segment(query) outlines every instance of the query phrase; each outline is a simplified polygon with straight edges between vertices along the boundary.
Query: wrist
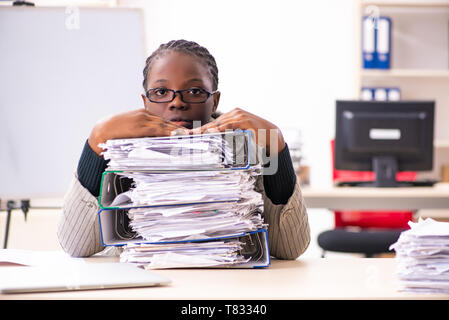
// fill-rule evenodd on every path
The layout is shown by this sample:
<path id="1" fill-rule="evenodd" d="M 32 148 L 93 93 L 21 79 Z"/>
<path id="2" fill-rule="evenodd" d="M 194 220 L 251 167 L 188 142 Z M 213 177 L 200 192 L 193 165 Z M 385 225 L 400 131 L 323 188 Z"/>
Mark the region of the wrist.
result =
<path id="1" fill-rule="evenodd" d="M 108 161 L 94 153 L 88 142 L 86 142 L 78 164 L 77 172 L 79 181 L 93 196 L 98 197 L 101 183 L 101 178 L 102 174 L 106 168 Z"/>
<path id="2" fill-rule="evenodd" d="M 267 148 L 268 156 L 277 155 L 284 149 L 286 145 L 282 133 L 279 128 L 275 127 L 274 129 L 270 129 L 270 135 L 268 140 L 268 144 Z M 277 141 L 277 145 L 271 145 L 271 140 Z M 276 136 L 273 140 L 271 134 L 274 130 Z"/>

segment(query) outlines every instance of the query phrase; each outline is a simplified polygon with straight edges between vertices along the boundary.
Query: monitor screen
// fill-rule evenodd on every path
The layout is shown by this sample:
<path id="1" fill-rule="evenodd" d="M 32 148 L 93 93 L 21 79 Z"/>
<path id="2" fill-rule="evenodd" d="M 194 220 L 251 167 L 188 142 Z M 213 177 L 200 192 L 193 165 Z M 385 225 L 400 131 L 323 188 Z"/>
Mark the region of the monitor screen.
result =
<path id="1" fill-rule="evenodd" d="M 396 171 L 423 171 L 432 170 L 433 162 L 434 114 L 434 101 L 396 101 L 392 102 L 380 101 L 337 101 L 336 108 L 335 162 L 335 169 L 342 170 L 367 171 L 376 171 L 376 180 L 383 179 L 388 186 L 395 186 Z M 380 180 L 376 186 L 382 186 Z M 384 179 L 390 179 L 389 183 Z"/>

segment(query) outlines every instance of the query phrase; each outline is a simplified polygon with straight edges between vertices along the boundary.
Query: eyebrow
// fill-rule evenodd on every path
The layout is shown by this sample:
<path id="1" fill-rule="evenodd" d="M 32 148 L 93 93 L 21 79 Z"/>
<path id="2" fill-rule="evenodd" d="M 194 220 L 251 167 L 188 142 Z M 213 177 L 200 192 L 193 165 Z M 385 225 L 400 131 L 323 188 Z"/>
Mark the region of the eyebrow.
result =
<path id="1" fill-rule="evenodd" d="M 188 80 L 184 83 L 195 82 L 195 81 L 198 82 L 203 82 L 203 80 L 198 78 L 193 78 Z"/>
<path id="2" fill-rule="evenodd" d="M 159 79 L 155 81 L 155 83 L 166 82 L 168 81 L 165 79 Z"/>
<path id="3" fill-rule="evenodd" d="M 199 82 L 203 83 L 203 80 L 199 78 L 192 78 L 188 80 L 183 83 L 186 84 L 193 82 Z M 169 81 L 166 79 L 159 79 L 154 81 L 154 84 L 163 83 L 165 83 Z"/>

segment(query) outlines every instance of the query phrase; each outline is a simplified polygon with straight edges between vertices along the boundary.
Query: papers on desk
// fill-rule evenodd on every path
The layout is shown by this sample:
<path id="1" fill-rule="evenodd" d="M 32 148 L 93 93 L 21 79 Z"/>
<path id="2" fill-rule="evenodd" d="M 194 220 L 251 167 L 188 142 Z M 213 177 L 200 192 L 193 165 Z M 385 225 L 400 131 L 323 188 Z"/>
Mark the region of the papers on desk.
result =
<path id="1" fill-rule="evenodd" d="M 141 172 L 127 172 L 118 174 L 134 180 L 133 186 L 130 190 L 118 195 L 110 206 L 119 206 L 125 204 L 131 204 L 134 206 L 152 206 L 170 204 L 178 204 L 198 202 L 229 201 L 234 201 L 244 199 L 252 199 L 256 198 L 261 199 L 260 194 L 254 191 L 254 184 L 256 179 L 261 173 L 261 166 L 256 166 L 243 170 L 221 171 L 193 171 L 158 173 L 153 173 L 145 171 Z M 184 187 L 188 186 L 188 190 Z"/>
<path id="2" fill-rule="evenodd" d="M 246 166 L 248 162 L 248 158 L 244 157 L 242 152 L 235 153 L 236 149 L 245 149 L 249 148 L 249 142 L 244 131 L 233 134 L 229 133 L 209 134 L 148 138 L 122 139 L 109 140 L 99 146 L 106 150 L 103 153 L 104 159 L 109 160 L 107 170 L 199 170 L 209 169 L 209 170 L 226 168 L 238 166 Z M 234 157 L 237 153 L 241 157 Z"/>
<path id="3" fill-rule="evenodd" d="M 99 201 L 101 209 L 99 215 L 103 244 L 105 239 L 116 245 L 122 235 L 134 234 L 132 241 L 125 241 L 120 261 L 138 264 L 145 268 L 209 267 L 241 265 L 253 259 L 254 266 L 267 266 L 269 259 L 266 231 L 257 235 L 244 237 L 252 232 L 259 232 L 267 227 L 263 219 L 263 199 L 261 194 L 255 190 L 256 179 L 263 172 L 260 165 L 249 166 L 250 133 L 245 131 L 246 143 L 236 143 L 234 138 L 243 136 L 241 131 L 233 135 L 220 133 L 194 136 L 109 140 L 101 146 L 107 149 L 104 153 L 106 159 L 110 159 L 109 166 L 102 178 L 102 185 Z M 123 225 L 120 215 L 127 214 L 131 231 L 116 227 Z M 122 230 L 116 238 L 102 234 L 106 230 Z M 257 257 L 242 253 L 242 247 L 244 252 L 258 253 Z M 243 167 L 238 159 L 246 159 L 247 163 Z M 114 227 L 104 226 L 112 223 Z M 116 215 L 112 219 L 107 216 Z"/>
<path id="4" fill-rule="evenodd" d="M 83 259 L 70 257 L 68 254 L 61 250 L 53 251 L 37 251 L 33 250 L 13 249 L 0 249 L 0 265 L 4 264 L 7 265 L 38 266 L 40 267 L 43 266 L 66 265 L 80 263 L 85 263 Z"/>
<path id="5" fill-rule="evenodd" d="M 126 249 L 121 256 L 121 261 L 134 263 L 147 269 L 177 268 L 207 267 L 243 263 L 250 261 L 238 253 L 243 247 L 243 243 L 236 239 L 231 240 L 221 241 L 199 242 L 180 243 L 170 244 L 131 244 L 126 246 Z"/>
<path id="6" fill-rule="evenodd" d="M 168 241 L 191 240 L 213 238 L 225 235 L 236 234 L 257 230 L 266 226 L 261 215 L 263 203 L 259 197 L 240 202 L 229 202 L 197 204 L 177 206 L 146 208 L 134 208 L 129 210 L 128 215 L 130 219 L 130 225 L 133 230 L 144 239 L 151 242 Z"/>
<path id="7" fill-rule="evenodd" d="M 430 218 L 424 220 L 420 219 L 417 223 L 410 222 L 411 229 L 406 231 L 402 232 L 397 242 L 389 248 L 396 250 L 396 257 L 398 264 L 396 273 L 401 286 L 401 290 L 406 291 L 426 293 L 449 293 L 449 223 L 436 221 Z"/>

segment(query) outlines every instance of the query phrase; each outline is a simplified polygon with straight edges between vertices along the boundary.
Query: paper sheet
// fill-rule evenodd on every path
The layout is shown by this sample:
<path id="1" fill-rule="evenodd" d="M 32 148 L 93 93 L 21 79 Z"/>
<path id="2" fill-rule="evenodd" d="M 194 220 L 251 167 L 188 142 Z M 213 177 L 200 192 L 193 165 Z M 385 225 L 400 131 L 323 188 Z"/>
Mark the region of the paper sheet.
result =
<path id="1" fill-rule="evenodd" d="M 402 232 L 397 242 L 391 245 L 390 249 L 394 249 L 396 253 L 397 264 L 396 275 L 399 281 L 401 287 L 403 291 L 449 293 L 449 223 L 436 221 L 428 217 L 426 220 L 421 219 L 416 223 L 410 222 L 411 229 L 406 231 Z"/>
<path id="2" fill-rule="evenodd" d="M 104 149 L 103 155 L 106 160 L 110 160 L 108 164 L 108 170 L 140 170 L 163 169 L 202 169 L 206 168 L 213 169 L 225 168 L 233 163 L 234 155 L 238 159 L 242 157 L 233 154 L 233 147 L 228 144 L 226 139 L 223 139 L 222 134 L 215 135 L 202 135 L 171 137 L 147 138 L 124 139 L 109 140 L 99 146 Z"/>
<path id="3" fill-rule="evenodd" d="M 56 265 L 63 264 L 86 263 L 82 258 L 75 258 L 71 257 L 67 254 L 61 250 L 59 251 L 38 251 L 34 250 L 12 249 L 0 249 L 0 264 L 5 263 L 21 265 L 28 266 L 51 266 Z"/>

